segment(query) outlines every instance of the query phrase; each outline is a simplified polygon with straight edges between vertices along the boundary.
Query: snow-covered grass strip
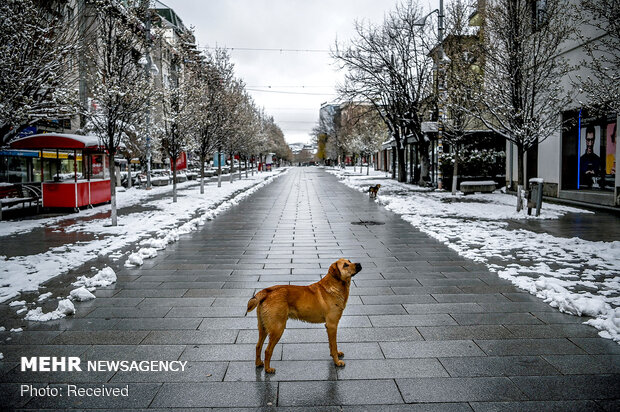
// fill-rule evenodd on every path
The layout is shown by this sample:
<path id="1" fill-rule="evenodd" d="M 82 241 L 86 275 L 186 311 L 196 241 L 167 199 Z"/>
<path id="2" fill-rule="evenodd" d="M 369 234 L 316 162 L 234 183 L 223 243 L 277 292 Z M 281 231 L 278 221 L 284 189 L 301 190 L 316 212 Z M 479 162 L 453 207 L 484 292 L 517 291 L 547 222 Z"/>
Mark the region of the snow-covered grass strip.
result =
<path id="1" fill-rule="evenodd" d="M 16 296 L 22 291 L 36 291 L 43 282 L 77 267 L 99 256 L 107 256 L 120 249 L 144 240 L 150 248 L 163 249 L 167 244 L 175 242 L 180 235 L 197 229 L 201 224 L 234 205 L 282 174 L 287 169 L 278 169 L 271 172 L 262 172 L 234 182 L 223 181 L 220 189 L 214 181 L 205 186 L 205 193 L 201 195 L 197 185 L 179 193 L 178 202 L 173 203 L 171 198 L 167 198 L 149 201 L 140 190 L 129 190 L 139 195 L 141 204 L 150 210 L 119 216 L 119 226 L 108 226 L 109 218 L 99 218 L 80 222 L 65 228 L 59 227 L 57 218 L 52 218 L 46 224 L 59 230 L 92 233 L 96 235 L 96 239 L 88 242 L 78 242 L 57 247 L 40 254 L 8 258 L 0 256 L 0 303 Z M 134 202 L 126 198 L 127 204 Z"/>
<path id="2" fill-rule="evenodd" d="M 529 216 L 524 212 L 517 213 L 515 197 L 501 193 L 452 196 L 449 192 L 428 190 L 376 176 L 359 175 L 347 170 L 327 170 L 337 175 L 345 185 L 366 193 L 369 186 L 381 183 L 377 201 L 423 232 L 440 241 L 463 256 L 486 265 L 500 277 L 508 280 L 518 287 L 532 293 L 563 312 L 579 316 L 590 316 L 596 318 L 585 322 L 600 330 L 599 335 L 620 342 L 620 241 L 608 242 L 598 242 L 575 238 L 564 238 L 522 229 L 511 229 L 509 221 L 529 219 L 542 220 L 557 219 L 567 213 L 592 213 L 585 210 L 548 203 L 544 203 L 540 217 Z"/>

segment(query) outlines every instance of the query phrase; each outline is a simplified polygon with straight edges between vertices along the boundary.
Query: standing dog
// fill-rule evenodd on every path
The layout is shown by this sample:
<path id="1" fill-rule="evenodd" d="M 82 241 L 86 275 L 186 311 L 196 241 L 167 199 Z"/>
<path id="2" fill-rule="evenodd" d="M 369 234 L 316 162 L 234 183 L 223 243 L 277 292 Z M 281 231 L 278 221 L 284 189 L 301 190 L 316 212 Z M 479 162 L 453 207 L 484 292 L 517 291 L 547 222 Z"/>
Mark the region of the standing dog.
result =
<path id="1" fill-rule="evenodd" d="M 255 363 L 257 367 L 264 366 L 261 357 L 262 347 L 265 339 L 269 334 L 269 340 L 265 353 L 265 360 L 264 364 L 266 373 L 274 373 L 275 369 L 270 367 L 270 362 L 273 350 L 283 333 L 289 318 L 296 319 L 311 323 L 325 323 L 328 335 L 330 354 L 336 366 L 344 366 L 345 362 L 338 358 L 345 355 L 337 350 L 337 327 L 348 300 L 351 278 L 362 269 L 361 265 L 342 258 L 330 265 L 327 275 L 318 282 L 307 286 L 283 285 L 273 286 L 260 291 L 248 301 L 246 314 L 257 307 L 257 313 L 259 337 L 256 347 L 256 359 Z"/>
<path id="2" fill-rule="evenodd" d="M 372 186 L 368 189 L 369 195 L 369 197 L 374 198 L 372 197 L 376 198 L 378 193 L 379 189 L 381 186 L 382 185 L 378 184 L 374 186 Z"/>

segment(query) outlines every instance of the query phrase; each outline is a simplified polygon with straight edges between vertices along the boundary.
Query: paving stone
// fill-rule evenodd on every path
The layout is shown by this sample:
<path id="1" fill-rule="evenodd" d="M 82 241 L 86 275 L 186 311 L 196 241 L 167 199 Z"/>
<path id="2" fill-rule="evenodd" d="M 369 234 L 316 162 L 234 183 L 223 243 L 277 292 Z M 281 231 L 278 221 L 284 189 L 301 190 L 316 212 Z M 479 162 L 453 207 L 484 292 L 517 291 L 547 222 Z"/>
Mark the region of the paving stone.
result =
<path id="1" fill-rule="evenodd" d="M 127 372 L 119 371 L 114 375 L 110 382 L 126 382 L 186 382 L 191 385 L 196 382 L 222 382 L 228 367 L 228 362 L 187 362 L 184 366 L 184 370 L 174 371 L 171 370 L 167 371 L 149 372 L 129 371 Z"/>
<path id="2" fill-rule="evenodd" d="M 489 325 L 497 324 L 501 325 L 512 324 L 543 324 L 540 320 L 528 313 L 454 313 L 450 315 L 461 325 L 482 325 L 491 324 Z"/>
<path id="3" fill-rule="evenodd" d="M 130 308 L 122 307 L 99 307 L 89 313 L 87 317 L 92 318 L 162 318 L 171 310 L 171 306 L 158 306 L 156 307 L 134 307 Z"/>
<path id="4" fill-rule="evenodd" d="M 570 376 L 557 376 L 551 377 L 547 376 L 513 377 L 511 379 L 528 398 L 532 400 L 557 400 L 588 399 L 592 400 L 599 399 L 620 399 L 620 388 L 618 375 L 572 375 Z"/>
<path id="5" fill-rule="evenodd" d="M 423 294 L 421 295 L 403 295 L 369 296 L 360 296 L 361 300 L 365 305 L 384 304 L 404 304 L 408 303 L 421 304 L 432 304 L 438 302 L 429 294 Z"/>
<path id="6" fill-rule="evenodd" d="M 403 402 L 401 395 L 393 380 L 352 380 L 348 381 L 300 382 L 280 382 L 277 401 L 279 406 L 303 406 L 332 405 L 395 404 Z"/>
<path id="7" fill-rule="evenodd" d="M 331 359 L 328 343 L 289 343 L 283 345 L 283 351 L 282 360 L 316 360 Z M 343 360 L 350 359 L 383 359 L 384 357 L 378 343 L 362 343 L 338 342 L 338 350 L 345 353 Z"/>
<path id="8" fill-rule="evenodd" d="M 609 354 L 620 355 L 620 345 L 608 339 L 592 338 L 571 337 L 570 340 L 575 344 L 581 348 L 588 353 L 593 354 Z"/>
<path id="9" fill-rule="evenodd" d="M 137 344 L 141 342 L 148 333 L 144 331 L 122 331 L 118 330 L 110 331 L 81 331 L 67 330 L 52 339 L 51 343 L 55 345 L 71 345 L 94 344 Z"/>
<path id="10" fill-rule="evenodd" d="M 425 340 L 438 340 L 471 339 L 497 339 L 512 338 L 513 336 L 511 332 L 503 325 L 480 325 L 462 326 L 445 326 L 417 327 L 418 330 Z"/>
<path id="11" fill-rule="evenodd" d="M 253 360 L 245 362 L 230 362 L 224 380 L 227 381 L 249 381 L 253 382 L 286 381 L 327 381 L 338 379 L 335 366 L 332 360 L 312 361 L 272 361 L 271 366 L 277 370 L 275 374 L 266 374 L 263 367 L 257 368 Z"/>
<path id="12" fill-rule="evenodd" d="M 438 359 L 452 377 L 471 377 L 494 376 L 544 375 L 555 375 L 560 373 L 549 363 L 542 358 L 535 356 L 489 356 L 487 357 L 462 357 L 442 358 Z"/>
<path id="13" fill-rule="evenodd" d="M 196 330 L 201 323 L 201 318 L 141 318 L 143 319 L 132 318 L 128 319 L 120 319 L 114 327 L 120 330 L 162 330 L 185 329 Z"/>
<path id="14" fill-rule="evenodd" d="M 508 412 L 512 411 L 517 412 L 570 412 L 593 411 L 601 411 L 600 407 L 593 401 L 576 401 L 530 401 L 508 402 L 471 402 L 470 404 L 475 412 L 489 412 L 504 411 Z"/>
<path id="15" fill-rule="evenodd" d="M 598 335 L 598 331 L 594 328 L 581 324 L 557 324 L 553 325 L 508 325 L 504 326 L 516 337 L 521 338 L 547 338 L 570 337 L 594 337 Z"/>
<path id="16" fill-rule="evenodd" d="M 405 359 L 347 360 L 344 368 L 337 368 L 338 379 L 384 379 L 416 377 L 445 377 L 449 376 L 446 371 L 436 359 L 428 358 L 421 358 L 419 359 Z"/>
<path id="17" fill-rule="evenodd" d="M 366 405 L 344 406 L 342 407 L 342 411 L 347 412 L 371 412 L 375 411 L 390 412 L 467 412 L 471 412 L 472 410 L 470 406 L 466 403 L 417 403 L 415 404 L 393 405 Z"/>
<path id="18" fill-rule="evenodd" d="M 195 361 L 232 361 L 249 360 L 254 361 L 256 352 L 255 349 L 255 344 L 213 344 L 211 345 L 188 345 L 180 356 L 180 360 Z M 282 359 L 282 345 L 276 345 L 271 359 L 278 360 Z M 266 347 L 266 343 L 263 347 L 263 352 Z"/>
<path id="19" fill-rule="evenodd" d="M 567 339 L 504 339 L 502 340 L 475 340 L 476 344 L 489 356 L 531 355 L 556 354 L 584 354 L 584 351 Z"/>
<path id="20" fill-rule="evenodd" d="M 278 400 L 278 384 L 267 382 L 212 382 L 198 383 L 190 385 L 183 383 L 164 383 L 149 406 L 154 407 L 192 408 L 201 407 L 251 407 L 266 406 L 270 402 L 275 405 Z"/>
<path id="21" fill-rule="evenodd" d="M 544 355 L 543 358 L 563 374 L 567 375 L 574 374 L 603 374 L 616 373 L 620 374 L 620 355 L 611 355 L 604 358 L 599 358 L 589 355 Z"/>
<path id="22" fill-rule="evenodd" d="M 380 346 L 386 358 L 412 358 L 468 356 L 485 356 L 484 352 L 472 341 L 468 340 L 455 340 L 451 341 L 427 341 L 405 342 L 381 342 Z"/>
<path id="23" fill-rule="evenodd" d="M 510 379 L 503 377 L 478 377 L 474 378 L 429 378 L 397 379 L 396 382 L 406 403 L 421 402 L 471 402 L 508 400 L 526 400 L 525 396 Z"/>
<path id="24" fill-rule="evenodd" d="M 150 310 L 153 306 L 174 307 L 184 306 L 207 307 L 211 306 L 215 300 L 214 298 L 199 298 L 182 297 L 178 298 L 144 298 L 140 303 L 139 307 L 149 307 Z"/>
<path id="25" fill-rule="evenodd" d="M 449 325 L 457 325 L 456 321 L 448 314 L 428 314 L 424 315 L 395 315 L 369 316 L 371 322 L 373 326 L 378 327 L 409 326 L 426 326 Z"/>
<path id="26" fill-rule="evenodd" d="M 83 361 L 92 360 L 125 360 L 129 361 L 162 360 L 177 360 L 186 347 L 183 345 L 124 345 L 102 344 L 100 345 L 91 345 L 88 349 L 81 357 Z"/>
<path id="27" fill-rule="evenodd" d="M 210 330 L 206 331 L 188 330 L 162 330 L 160 331 L 150 331 L 140 344 L 182 344 L 186 345 L 197 344 L 222 344 L 226 343 L 230 344 L 234 343 L 238 334 L 237 330 Z"/>
<path id="28" fill-rule="evenodd" d="M 479 304 L 475 303 L 431 303 L 427 304 L 403 304 L 408 313 L 413 314 L 445 313 L 473 313 L 486 312 Z"/>
<path id="29" fill-rule="evenodd" d="M 460 293 L 433 293 L 432 295 L 434 299 L 438 302 L 445 303 L 465 303 L 469 302 L 473 303 L 494 302 L 506 302 L 510 301 L 502 294 L 496 293 Z"/>

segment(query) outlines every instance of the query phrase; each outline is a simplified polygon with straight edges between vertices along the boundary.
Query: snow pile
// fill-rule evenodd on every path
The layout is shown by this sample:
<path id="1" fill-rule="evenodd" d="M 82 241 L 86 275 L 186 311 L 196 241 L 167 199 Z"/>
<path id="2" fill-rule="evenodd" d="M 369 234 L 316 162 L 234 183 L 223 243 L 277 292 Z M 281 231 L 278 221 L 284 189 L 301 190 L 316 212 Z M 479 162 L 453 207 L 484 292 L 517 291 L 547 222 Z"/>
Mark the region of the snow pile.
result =
<path id="1" fill-rule="evenodd" d="M 73 290 L 70 292 L 70 296 L 73 300 L 82 301 L 86 301 L 91 300 L 97 298 L 90 291 L 83 286 Z"/>
<path id="2" fill-rule="evenodd" d="M 514 229 L 510 227 L 515 221 L 557 219 L 567 213 L 587 214 L 592 212 L 570 207 L 546 203 L 538 217 L 516 212 L 516 201 L 514 196 L 500 193 L 451 196 L 449 192 L 429 190 L 375 176 L 367 177 L 339 171 L 330 171 L 335 174 L 348 186 L 366 193 L 369 186 L 378 183 L 382 184 L 377 201 L 423 232 L 443 243 L 463 256 L 486 265 L 500 276 L 564 312 L 578 316 L 589 316 L 597 318 L 584 322 L 601 330 L 598 335 L 620 341 L 620 322 L 618 308 L 620 299 L 620 242 L 597 242 L 576 238 L 564 238 L 523 229 Z"/>
<path id="3" fill-rule="evenodd" d="M 609 310 L 604 314 L 594 319 L 589 320 L 584 323 L 594 327 L 600 330 L 599 335 L 605 338 L 612 339 L 617 342 L 620 342 L 620 308 L 617 308 Z"/>
<path id="4" fill-rule="evenodd" d="M 9 331 L 12 332 L 16 332 L 14 333 L 21 332 L 23 331 L 23 328 L 13 328 Z"/>
<path id="5" fill-rule="evenodd" d="M 23 301 L 14 301 L 10 303 L 9 304 L 10 307 L 21 306 L 22 306 L 26 305 L 26 301 L 22 300 Z"/>
<path id="6" fill-rule="evenodd" d="M 56 310 L 51 312 L 45 313 L 42 312 L 42 308 L 38 307 L 29 311 L 24 319 L 26 320 L 44 322 L 51 320 L 61 319 L 69 315 L 75 314 L 75 308 L 72 302 L 68 299 L 63 299 L 58 302 L 58 306 Z"/>
<path id="7" fill-rule="evenodd" d="M 52 296 L 52 292 L 46 292 L 48 293 L 41 294 L 38 299 L 38 302 L 40 302 Z"/>
<path id="8" fill-rule="evenodd" d="M 3 353 L 0 353 L 0 360 L 2 360 L 4 358 Z"/>
<path id="9" fill-rule="evenodd" d="M 127 260 L 124 265 L 126 267 L 131 267 L 140 266 L 144 264 L 144 259 L 148 259 L 153 258 L 157 256 L 157 250 L 154 248 L 141 248 L 135 253 L 130 254 Z"/>
<path id="10" fill-rule="evenodd" d="M 77 281 L 72 283 L 72 285 L 77 286 L 84 286 L 89 288 L 94 287 L 105 287 L 110 285 L 116 282 L 117 277 L 113 269 L 106 267 L 99 271 L 96 275 L 90 278 L 83 276 L 78 277 Z"/>
<path id="11" fill-rule="evenodd" d="M 0 327 L 0 332 L 2 332 L 6 330 L 7 329 L 3 326 Z"/>

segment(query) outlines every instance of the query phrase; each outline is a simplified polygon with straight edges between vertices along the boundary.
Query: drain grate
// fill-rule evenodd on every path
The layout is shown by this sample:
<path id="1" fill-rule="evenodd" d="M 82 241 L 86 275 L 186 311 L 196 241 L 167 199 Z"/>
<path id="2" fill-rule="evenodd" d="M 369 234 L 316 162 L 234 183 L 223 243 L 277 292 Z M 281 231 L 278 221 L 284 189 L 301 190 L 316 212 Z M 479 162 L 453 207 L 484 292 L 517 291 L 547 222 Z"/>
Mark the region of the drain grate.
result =
<path id="1" fill-rule="evenodd" d="M 351 224 L 356 225 L 363 225 L 367 226 L 378 225 L 384 225 L 385 223 L 386 222 L 372 221 L 364 221 L 360 220 L 360 221 L 351 222 Z"/>

